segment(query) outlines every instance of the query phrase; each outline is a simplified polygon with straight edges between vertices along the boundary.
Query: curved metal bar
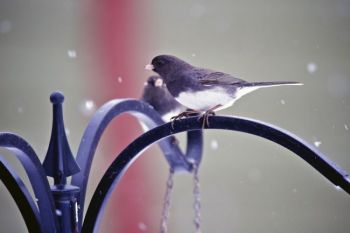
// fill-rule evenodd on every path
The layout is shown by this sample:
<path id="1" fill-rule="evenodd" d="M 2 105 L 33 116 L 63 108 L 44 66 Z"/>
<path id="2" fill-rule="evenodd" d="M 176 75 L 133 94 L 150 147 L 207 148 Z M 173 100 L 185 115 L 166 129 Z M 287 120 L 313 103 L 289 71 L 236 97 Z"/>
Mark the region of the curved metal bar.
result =
<path id="1" fill-rule="evenodd" d="M 203 134 L 202 129 L 199 130 L 187 131 L 187 141 L 186 156 L 187 160 L 198 165 L 200 164 L 202 158 L 203 150 Z"/>
<path id="2" fill-rule="evenodd" d="M 40 216 L 37 207 L 25 185 L 21 179 L 16 173 L 9 163 L 0 155 L 0 178 L 10 193 L 17 205 L 27 226 L 28 232 L 40 232 L 45 233 L 41 226 Z"/>
<path id="3" fill-rule="evenodd" d="M 79 147 L 76 160 L 81 170 L 81 171 L 72 177 L 72 185 L 78 186 L 80 189 L 80 194 L 78 200 L 80 204 L 79 216 L 80 224 L 82 221 L 82 217 L 84 209 L 84 205 L 87 185 L 92 162 L 95 151 L 102 134 L 108 125 L 114 118 L 123 113 L 130 113 L 149 128 L 153 128 L 164 123 L 159 114 L 148 104 L 139 100 L 133 99 L 116 99 L 108 102 L 98 109 L 86 128 Z M 200 130 L 188 132 L 188 137 L 187 152 L 186 157 L 182 152 L 172 137 L 165 138 L 158 143 L 165 156 L 169 164 L 175 171 L 184 170 L 190 171 L 192 167 L 191 163 L 188 162 L 187 158 L 196 159 L 197 163 L 200 161 L 202 153 L 203 138 L 201 128 Z"/>
<path id="4" fill-rule="evenodd" d="M 53 199 L 45 173 L 38 158 L 36 154 L 29 144 L 25 140 L 18 136 L 14 134 L 10 133 L 0 133 L 0 147 L 6 148 L 14 154 L 18 158 L 25 170 L 33 188 L 38 205 L 42 226 L 43 232 L 57 232 L 58 222 L 54 211 L 55 209 Z"/>
<path id="5" fill-rule="evenodd" d="M 185 131 L 198 130 L 203 126 L 198 122 L 197 117 L 191 117 L 175 122 L 173 129 L 170 123 L 165 124 L 155 128 L 143 134 L 126 147 L 116 158 L 107 170 L 97 187 L 95 191 L 87 211 L 82 230 L 83 233 L 96 232 L 105 206 L 112 192 L 127 169 L 140 155 L 142 150 L 151 144 L 167 136 Z M 209 117 L 210 126 L 206 128 L 215 129 L 220 129 L 244 132 L 265 138 L 278 144 L 290 150 L 303 159 L 327 178 L 335 185 L 339 186 L 350 195 L 350 180 L 348 174 L 334 163 L 328 159 L 313 147 L 306 142 L 294 135 L 284 130 L 269 124 L 254 120 L 245 118 L 217 116 Z"/>

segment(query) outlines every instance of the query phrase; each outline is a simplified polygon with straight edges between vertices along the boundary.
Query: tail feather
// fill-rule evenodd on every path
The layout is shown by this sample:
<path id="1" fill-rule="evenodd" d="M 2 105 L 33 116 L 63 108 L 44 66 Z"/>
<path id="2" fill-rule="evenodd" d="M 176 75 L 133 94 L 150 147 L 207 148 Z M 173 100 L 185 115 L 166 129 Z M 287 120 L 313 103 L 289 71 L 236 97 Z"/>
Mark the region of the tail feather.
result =
<path id="1" fill-rule="evenodd" d="M 290 85 L 303 85 L 303 84 L 298 82 L 282 81 L 277 81 L 275 82 L 260 82 L 244 83 L 239 89 L 236 94 L 236 99 L 238 99 L 244 95 L 261 88 L 277 86 Z"/>
<path id="2" fill-rule="evenodd" d="M 254 82 L 246 83 L 242 86 L 245 87 L 266 87 L 275 86 L 292 85 L 303 85 L 303 83 L 291 81 L 276 81 L 274 82 Z"/>

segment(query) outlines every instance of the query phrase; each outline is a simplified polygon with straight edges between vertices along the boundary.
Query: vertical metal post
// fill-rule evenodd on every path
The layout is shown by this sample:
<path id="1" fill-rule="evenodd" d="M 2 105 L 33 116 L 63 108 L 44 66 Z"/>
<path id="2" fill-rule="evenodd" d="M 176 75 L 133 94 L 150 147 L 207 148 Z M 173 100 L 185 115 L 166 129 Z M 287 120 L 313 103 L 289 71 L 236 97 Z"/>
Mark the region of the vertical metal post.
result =
<path id="1" fill-rule="evenodd" d="M 56 213 L 60 227 L 60 232 L 65 233 L 78 233 L 78 209 L 77 196 L 79 193 L 79 188 L 75 186 L 67 185 L 62 187 L 54 185 L 51 188 L 53 195 L 56 209 Z"/>
<path id="2" fill-rule="evenodd" d="M 52 193 L 54 198 L 56 215 L 58 219 L 60 229 L 59 232 L 64 233 L 78 233 L 78 206 L 77 199 L 80 190 L 77 186 L 67 185 L 67 177 L 77 173 L 80 169 L 75 160 L 70 149 L 65 132 L 62 109 L 62 104 L 64 100 L 63 94 L 59 92 L 55 92 L 49 97 L 53 105 L 53 119 L 52 132 L 49 147 L 43 165 L 46 175 L 54 178 L 54 184 L 51 188 Z"/>

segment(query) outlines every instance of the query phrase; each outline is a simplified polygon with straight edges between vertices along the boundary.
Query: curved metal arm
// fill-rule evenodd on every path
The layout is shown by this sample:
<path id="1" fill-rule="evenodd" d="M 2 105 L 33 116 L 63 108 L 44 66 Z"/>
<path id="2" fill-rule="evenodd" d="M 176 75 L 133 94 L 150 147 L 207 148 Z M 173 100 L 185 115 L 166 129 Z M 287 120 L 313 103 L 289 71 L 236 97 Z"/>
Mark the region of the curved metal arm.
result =
<path id="1" fill-rule="evenodd" d="M 40 217 L 37 207 L 30 194 L 28 190 L 21 179 L 10 165 L 5 159 L 0 156 L 0 178 L 12 196 L 18 207 L 27 226 L 28 232 L 38 232 L 45 233 L 44 229 L 41 228 L 41 224 Z"/>
<path id="2" fill-rule="evenodd" d="M 86 128 L 79 147 L 76 159 L 81 171 L 72 177 L 72 185 L 78 186 L 80 189 L 80 193 L 78 201 L 80 203 L 79 218 L 81 224 L 87 185 L 91 166 L 95 151 L 102 134 L 112 120 L 119 115 L 123 113 L 130 113 L 149 128 L 153 128 L 164 123 L 164 122 L 159 115 L 151 106 L 144 102 L 133 99 L 116 99 L 108 102 L 98 109 Z M 160 147 L 164 154 L 169 164 L 175 171 L 182 170 L 190 171 L 192 167 L 191 163 L 188 162 L 187 158 L 190 158 L 198 163 L 200 162 L 202 153 L 202 147 L 203 141 L 201 129 L 194 131 L 188 132 L 188 140 L 186 156 L 183 154 L 177 144 L 174 144 L 174 140 L 169 137 L 164 139 L 159 142 Z"/>
<path id="3" fill-rule="evenodd" d="M 56 232 L 58 224 L 54 210 L 55 210 L 53 199 L 45 173 L 43 169 L 39 160 L 34 151 L 31 147 L 25 140 L 18 136 L 14 134 L 10 133 L 0 133 L 0 147 L 6 148 L 14 154 L 20 161 L 25 170 L 33 188 L 38 205 L 41 219 L 42 226 L 43 232 Z"/>
<path id="4" fill-rule="evenodd" d="M 119 154 L 107 170 L 97 187 L 92 198 L 85 217 L 82 232 L 85 233 L 96 231 L 105 206 L 112 192 L 127 169 L 139 156 L 141 151 L 151 144 L 161 139 L 170 135 L 186 131 L 198 130 L 202 127 L 201 123 L 197 121 L 197 117 L 191 117 L 184 120 L 176 121 L 173 129 L 170 123 L 165 124 L 155 128 L 145 133 L 136 139 Z M 209 117 L 210 129 L 220 129 L 244 132 L 262 137 L 281 145 L 295 153 L 303 159 L 327 178 L 335 185 L 339 186 L 350 195 L 350 179 L 348 174 L 334 163 L 329 160 L 312 146 L 289 132 L 269 124 L 250 119 L 242 118 L 217 116 Z"/>

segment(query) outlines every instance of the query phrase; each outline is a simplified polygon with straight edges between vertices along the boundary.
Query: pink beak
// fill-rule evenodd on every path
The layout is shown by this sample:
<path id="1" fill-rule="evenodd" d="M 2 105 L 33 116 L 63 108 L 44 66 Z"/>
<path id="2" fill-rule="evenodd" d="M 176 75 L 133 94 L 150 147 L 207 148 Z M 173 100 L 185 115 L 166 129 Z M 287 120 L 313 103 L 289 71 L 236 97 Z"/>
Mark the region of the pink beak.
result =
<path id="1" fill-rule="evenodd" d="M 153 70 L 154 68 L 155 67 L 151 64 L 147 64 L 145 67 L 146 70 Z"/>

